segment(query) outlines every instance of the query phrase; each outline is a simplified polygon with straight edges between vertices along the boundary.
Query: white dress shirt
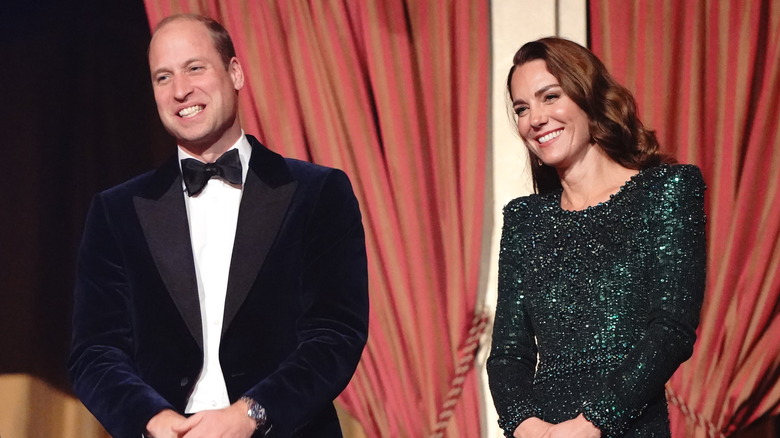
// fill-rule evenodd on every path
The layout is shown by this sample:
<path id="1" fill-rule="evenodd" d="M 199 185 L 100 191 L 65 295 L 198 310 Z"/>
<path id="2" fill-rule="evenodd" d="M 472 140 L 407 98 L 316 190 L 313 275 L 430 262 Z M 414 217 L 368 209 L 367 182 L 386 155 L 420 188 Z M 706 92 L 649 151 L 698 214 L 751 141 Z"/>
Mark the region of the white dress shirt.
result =
<path id="1" fill-rule="evenodd" d="M 224 378 L 219 360 L 219 353 L 227 285 L 243 185 L 234 185 L 220 178 L 211 178 L 201 192 L 194 196 L 189 196 L 184 192 L 196 274 L 203 333 L 204 361 L 201 373 L 188 400 L 185 412 L 190 413 L 227 407 L 230 403 Z M 241 138 L 229 149 L 238 148 L 242 169 L 242 182 L 246 180 L 251 152 L 251 147 L 242 131 Z M 179 160 L 193 157 L 179 146 L 178 151 Z"/>

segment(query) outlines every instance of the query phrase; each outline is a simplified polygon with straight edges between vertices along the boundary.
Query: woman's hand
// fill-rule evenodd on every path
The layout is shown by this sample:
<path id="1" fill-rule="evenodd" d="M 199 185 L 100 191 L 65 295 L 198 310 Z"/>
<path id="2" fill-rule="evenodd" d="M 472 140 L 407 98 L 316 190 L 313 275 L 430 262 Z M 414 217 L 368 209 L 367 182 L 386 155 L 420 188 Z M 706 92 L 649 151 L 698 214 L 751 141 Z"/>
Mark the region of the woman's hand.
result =
<path id="1" fill-rule="evenodd" d="M 558 424 L 551 425 L 542 436 L 542 438 L 601 438 L 601 431 L 591 423 L 581 414 L 575 418 Z"/>
<path id="2" fill-rule="evenodd" d="M 521 422 L 513 433 L 513 438 L 542 438 L 549 428 L 553 425 L 536 417 L 531 417 Z"/>

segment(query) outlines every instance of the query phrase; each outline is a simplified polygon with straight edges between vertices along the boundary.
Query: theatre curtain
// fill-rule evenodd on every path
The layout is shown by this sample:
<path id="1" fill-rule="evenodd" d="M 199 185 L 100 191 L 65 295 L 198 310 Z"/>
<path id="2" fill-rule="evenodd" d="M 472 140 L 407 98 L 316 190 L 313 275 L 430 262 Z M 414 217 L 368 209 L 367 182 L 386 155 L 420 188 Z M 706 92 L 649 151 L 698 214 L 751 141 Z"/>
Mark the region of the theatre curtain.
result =
<path id="1" fill-rule="evenodd" d="M 361 204 L 367 235 L 371 304 L 369 340 L 358 371 L 338 403 L 359 420 L 369 437 L 480 436 L 480 406 L 473 357 L 484 319 L 476 308 L 481 249 L 486 158 L 489 57 L 489 2 L 385 0 L 381 1 L 207 1 L 145 0 L 147 12 L 152 27 L 164 16 L 180 11 L 206 14 L 223 23 L 232 35 L 249 84 L 241 93 L 241 118 L 246 132 L 255 134 L 272 149 L 286 155 L 344 169 L 350 176 Z"/>
<path id="2" fill-rule="evenodd" d="M 698 339 L 693 356 L 672 378 L 667 389 L 674 437 L 724 437 L 744 428 L 760 418 L 780 413 L 780 323 L 778 299 L 780 290 L 780 92 L 780 3 L 773 0 L 739 1 L 698 1 L 649 0 L 630 2 L 590 0 L 590 27 L 592 48 L 621 82 L 635 92 L 644 122 L 658 132 L 660 142 L 682 162 L 700 165 L 707 183 L 708 280 Z"/>

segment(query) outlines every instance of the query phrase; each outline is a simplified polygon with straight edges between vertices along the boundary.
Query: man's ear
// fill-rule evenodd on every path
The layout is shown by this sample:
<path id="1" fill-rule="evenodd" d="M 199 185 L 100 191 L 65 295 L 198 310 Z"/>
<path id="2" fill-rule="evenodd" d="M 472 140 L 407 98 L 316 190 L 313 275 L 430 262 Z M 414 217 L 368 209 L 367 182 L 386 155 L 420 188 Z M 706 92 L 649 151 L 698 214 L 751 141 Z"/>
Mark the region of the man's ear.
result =
<path id="1" fill-rule="evenodd" d="M 237 91 L 244 87 L 244 77 L 243 70 L 240 63 L 236 57 L 232 57 L 230 61 L 228 67 L 228 71 L 231 76 L 233 82 L 234 88 Z"/>

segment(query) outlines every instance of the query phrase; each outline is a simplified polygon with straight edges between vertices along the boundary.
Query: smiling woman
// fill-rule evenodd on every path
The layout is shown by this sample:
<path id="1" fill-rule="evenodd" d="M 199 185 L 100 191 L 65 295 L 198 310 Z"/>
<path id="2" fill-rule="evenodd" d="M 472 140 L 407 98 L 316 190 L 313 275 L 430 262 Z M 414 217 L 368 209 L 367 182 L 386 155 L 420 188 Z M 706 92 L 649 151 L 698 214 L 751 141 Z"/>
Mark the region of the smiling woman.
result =
<path id="1" fill-rule="evenodd" d="M 659 146 L 653 131 L 647 130 L 637 116 L 635 100 L 629 91 L 615 80 L 602 63 L 592 52 L 573 42 L 559 38 L 545 38 L 526 45 L 516 53 L 507 80 L 507 86 L 517 119 L 519 133 L 528 147 L 528 138 L 535 139 L 551 132 L 549 124 L 539 125 L 549 113 L 537 114 L 543 118 L 532 122 L 523 120 L 529 109 L 532 98 L 545 105 L 535 107 L 559 111 L 565 107 L 566 117 L 572 118 L 570 132 L 573 133 L 575 119 L 580 124 L 576 131 L 580 143 L 587 142 L 589 146 L 599 145 L 596 149 L 587 151 L 606 155 L 609 160 L 627 169 L 638 170 L 674 160 L 659 153 Z M 531 158 L 531 162 L 536 190 L 542 192 L 562 188 L 555 165 L 543 166 L 536 155 Z M 536 131 L 523 130 L 523 123 L 536 123 Z M 523 74 L 516 75 L 515 70 L 524 70 Z M 574 108 L 568 107 L 567 103 L 574 103 Z"/>
<path id="2" fill-rule="evenodd" d="M 691 355 L 704 287 L 705 244 L 703 202 L 704 185 L 698 167 L 664 164 L 672 160 L 661 155 L 654 134 L 644 128 L 637 117 L 633 97 L 611 77 L 600 61 L 587 49 L 561 38 L 547 38 L 525 44 L 516 54 L 507 82 L 519 134 L 529 151 L 536 194 L 514 200 L 505 207 L 499 264 L 499 288 L 492 349 L 487 365 L 491 391 L 506 437 L 670 437 L 664 385 L 680 364 Z"/>
<path id="3" fill-rule="evenodd" d="M 587 115 L 563 90 L 554 76 L 548 71 L 544 60 L 538 59 L 525 63 L 517 68 L 511 79 L 511 94 L 513 98 L 513 106 L 517 119 L 518 130 L 524 142 L 532 154 L 543 163 L 554 168 L 568 168 L 574 166 L 577 162 L 590 159 L 589 154 L 598 154 L 604 151 L 592 142 L 589 132 Z"/>

